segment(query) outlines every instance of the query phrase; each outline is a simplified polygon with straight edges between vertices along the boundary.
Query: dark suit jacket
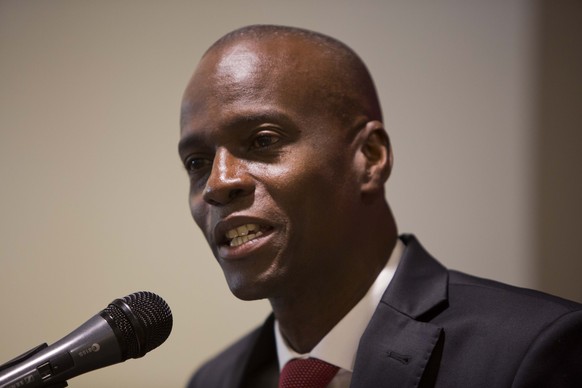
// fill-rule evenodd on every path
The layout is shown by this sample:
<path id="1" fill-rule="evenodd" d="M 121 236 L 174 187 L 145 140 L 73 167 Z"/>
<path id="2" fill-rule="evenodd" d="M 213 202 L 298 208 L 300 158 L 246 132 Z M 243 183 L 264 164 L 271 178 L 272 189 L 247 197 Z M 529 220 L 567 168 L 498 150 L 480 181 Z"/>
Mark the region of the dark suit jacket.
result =
<path id="1" fill-rule="evenodd" d="M 530 290 L 522 289 L 448 270 L 428 254 L 413 236 L 402 236 L 406 248 L 396 273 L 384 295 L 360 341 L 351 383 L 352 388 L 455 387 L 528 387 L 559 388 L 582 387 L 582 305 Z M 202 388 L 277 387 L 278 371 L 273 326 L 273 317 L 269 317 L 263 326 L 246 336 L 200 368 L 189 382 L 189 388 Z"/>

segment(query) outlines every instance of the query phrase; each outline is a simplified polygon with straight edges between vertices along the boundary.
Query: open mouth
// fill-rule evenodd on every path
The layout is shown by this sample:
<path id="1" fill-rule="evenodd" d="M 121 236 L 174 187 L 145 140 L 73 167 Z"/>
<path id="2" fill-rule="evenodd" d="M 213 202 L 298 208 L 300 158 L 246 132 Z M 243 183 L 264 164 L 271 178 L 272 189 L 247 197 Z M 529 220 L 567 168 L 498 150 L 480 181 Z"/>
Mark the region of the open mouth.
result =
<path id="1" fill-rule="evenodd" d="M 225 233 L 226 243 L 231 247 L 236 247 L 246 243 L 255 239 L 263 235 L 266 230 L 257 224 L 252 223 L 248 223 L 229 230 Z"/>

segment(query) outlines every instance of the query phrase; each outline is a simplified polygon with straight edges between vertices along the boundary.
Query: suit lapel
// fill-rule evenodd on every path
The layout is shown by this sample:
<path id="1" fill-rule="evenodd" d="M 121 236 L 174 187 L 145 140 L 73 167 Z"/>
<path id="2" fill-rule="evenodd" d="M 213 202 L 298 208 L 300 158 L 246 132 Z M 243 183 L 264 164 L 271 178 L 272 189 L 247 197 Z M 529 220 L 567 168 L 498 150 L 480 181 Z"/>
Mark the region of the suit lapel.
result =
<path id="1" fill-rule="evenodd" d="M 376 387 L 418 387 L 421 383 L 421 379 L 428 374 L 427 369 L 435 348 L 443 335 L 442 328 L 427 322 L 431 316 L 446 307 L 448 275 L 447 270 L 428 254 L 413 236 L 403 236 L 403 240 L 407 245 L 396 273 L 381 301 L 360 341 L 353 373 L 351 388 Z"/>
<path id="2" fill-rule="evenodd" d="M 278 382 L 279 374 L 278 362 L 276 352 L 276 347 L 274 335 L 274 316 L 272 313 L 267 319 L 263 325 L 258 331 L 251 348 L 240 371 L 231 387 L 250 388 L 267 388 L 276 387 Z"/>

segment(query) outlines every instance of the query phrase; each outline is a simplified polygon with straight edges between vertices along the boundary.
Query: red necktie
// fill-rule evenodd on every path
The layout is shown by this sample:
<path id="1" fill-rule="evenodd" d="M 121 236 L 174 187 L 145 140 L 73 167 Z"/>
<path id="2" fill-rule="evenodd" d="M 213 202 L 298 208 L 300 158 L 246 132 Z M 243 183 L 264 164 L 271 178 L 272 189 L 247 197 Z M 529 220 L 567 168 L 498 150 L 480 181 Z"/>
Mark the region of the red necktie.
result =
<path id="1" fill-rule="evenodd" d="M 325 388 L 335 376 L 339 369 L 338 367 L 323 361 L 315 358 L 309 358 L 305 359 L 293 359 L 286 364 L 281 372 L 278 388 Z"/>

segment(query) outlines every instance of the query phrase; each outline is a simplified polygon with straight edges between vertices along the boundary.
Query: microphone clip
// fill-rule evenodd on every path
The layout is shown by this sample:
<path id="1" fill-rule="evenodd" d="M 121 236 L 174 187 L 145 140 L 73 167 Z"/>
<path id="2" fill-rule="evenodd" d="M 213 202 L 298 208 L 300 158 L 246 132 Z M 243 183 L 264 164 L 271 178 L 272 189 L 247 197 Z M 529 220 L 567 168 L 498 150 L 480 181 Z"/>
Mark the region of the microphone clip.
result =
<path id="1" fill-rule="evenodd" d="M 44 349 L 48 347 L 47 343 L 43 343 L 31 349 L 9 361 L 1 365 L 0 366 L 0 372 L 18 364 L 30 358 Z M 59 381 L 55 382 L 49 383 L 44 387 L 51 388 L 64 388 L 68 386 L 68 383 L 65 381 Z M 42 372 L 40 369 L 46 364 L 43 364 L 37 368 L 39 372 L 42 376 Z"/>
<path id="2" fill-rule="evenodd" d="M 20 363 L 31 357 L 39 352 L 44 349 L 48 347 L 47 343 L 43 343 L 43 344 L 37 346 L 31 349 L 9 361 L 1 365 L 0 366 L 0 372 Z"/>

